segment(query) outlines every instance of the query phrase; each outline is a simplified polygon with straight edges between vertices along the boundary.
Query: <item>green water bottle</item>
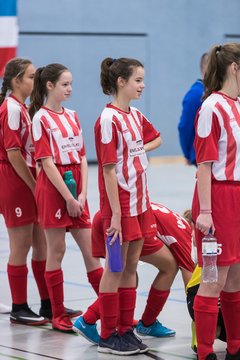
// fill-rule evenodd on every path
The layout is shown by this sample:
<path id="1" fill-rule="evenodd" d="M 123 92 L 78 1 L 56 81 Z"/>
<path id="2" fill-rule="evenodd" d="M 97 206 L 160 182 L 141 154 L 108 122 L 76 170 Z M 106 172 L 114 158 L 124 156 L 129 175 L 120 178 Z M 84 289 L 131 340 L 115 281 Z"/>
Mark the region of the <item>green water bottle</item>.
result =
<path id="1" fill-rule="evenodd" d="M 66 171 L 63 176 L 64 181 L 70 191 L 75 199 L 77 199 L 77 187 L 76 182 L 73 177 L 72 171 L 70 170 L 71 171 Z"/>

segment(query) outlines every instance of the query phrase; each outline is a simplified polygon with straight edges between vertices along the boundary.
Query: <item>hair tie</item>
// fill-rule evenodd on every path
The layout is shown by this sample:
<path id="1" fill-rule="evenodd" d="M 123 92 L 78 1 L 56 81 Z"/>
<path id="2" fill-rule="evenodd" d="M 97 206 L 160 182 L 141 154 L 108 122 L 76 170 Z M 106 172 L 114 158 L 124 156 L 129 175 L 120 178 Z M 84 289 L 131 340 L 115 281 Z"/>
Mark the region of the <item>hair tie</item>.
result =
<path id="1" fill-rule="evenodd" d="M 222 47 L 220 44 L 216 49 L 216 54 L 217 56 L 220 52 L 222 48 Z"/>
<path id="2" fill-rule="evenodd" d="M 116 62 L 118 60 L 115 58 L 113 59 L 112 60 L 112 64 Z"/>

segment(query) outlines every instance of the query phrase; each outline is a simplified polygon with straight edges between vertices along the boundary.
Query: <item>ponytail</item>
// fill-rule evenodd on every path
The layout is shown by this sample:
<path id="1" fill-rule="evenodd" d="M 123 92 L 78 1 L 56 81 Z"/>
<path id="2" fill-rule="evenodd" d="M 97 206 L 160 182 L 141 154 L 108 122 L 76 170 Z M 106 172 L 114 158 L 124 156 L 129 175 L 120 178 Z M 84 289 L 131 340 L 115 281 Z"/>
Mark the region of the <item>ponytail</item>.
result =
<path id="1" fill-rule="evenodd" d="M 212 92 L 222 90 L 223 84 L 227 77 L 227 71 L 228 67 L 234 62 L 240 65 L 240 43 L 229 43 L 227 44 L 214 46 L 210 52 L 209 57 L 207 69 L 203 80 L 205 88 L 205 92 L 202 100 L 205 100 Z"/>
<path id="2" fill-rule="evenodd" d="M 0 105 L 2 104 L 6 97 L 8 90 L 9 87 L 8 87 L 6 79 L 4 79 L 2 84 L 0 96 Z"/>
<path id="3" fill-rule="evenodd" d="M 47 82 L 49 81 L 53 84 L 55 85 L 62 73 L 66 71 L 69 71 L 68 68 L 61 64 L 55 63 L 48 65 L 44 67 L 38 68 L 35 74 L 34 81 L 34 86 L 33 91 L 31 97 L 31 103 L 29 108 L 29 112 L 31 119 L 32 119 L 34 115 L 41 107 L 44 103 L 45 99 L 48 95 L 47 90 Z"/>
<path id="4" fill-rule="evenodd" d="M 209 57 L 208 62 L 208 66 L 203 80 L 205 88 L 205 91 L 202 100 L 204 100 L 214 91 L 220 90 L 222 86 L 223 82 L 223 75 L 220 70 L 219 68 L 218 57 L 222 48 L 221 46 L 214 46 L 211 51 Z"/>
<path id="5" fill-rule="evenodd" d="M 31 95 L 31 103 L 29 107 L 29 114 L 31 119 L 32 119 L 34 115 L 41 107 L 44 103 L 44 97 L 47 95 L 41 79 L 41 75 L 43 70 L 44 70 L 44 67 L 41 67 L 36 70 L 34 78 L 34 86 L 33 91 Z"/>
<path id="6" fill-rule="evenodd" d="M 13 90 L 12 85 L 12 80 L 16 77 L 20 79 L 22 79 L 27 68 L 32 63 L 30 60 L 22 58 L 16 57 L 12 59 L 6 64 L 3 79 L 0 96 L 0 105 L 1 105 L 6 97 L 8 91 L 9 91 Z"/>
<path id="7" fill-rule="evenodd" d="M 114 59 L 113 59 L 109 57 L 105 59 L 104 59 L 101 64 L 101 73 L 100 78 L 101 84 L 103 91 L 104 94 L 109 95 L 110 95 L 116 91 L 112 85 L 110 81 L 109 70 L 110 70 L 110 66 L 114 63 Z"/>
<path id="8" fill-rule="evenodd" d="M 135 59 L 127 58 L 123 58 L 115 59 L 108 57 L 103 60 L 101 64 L 101 69 L 100 80 L 103 91 L 104 94 L 109 95 L 116 95 L 118 91 L 118 85 L 117 81 L 120 76 L 127 81 L 132 74 L 136 67 L 142 67 L 143 69 L 143 64 L 139 61 Z"/>

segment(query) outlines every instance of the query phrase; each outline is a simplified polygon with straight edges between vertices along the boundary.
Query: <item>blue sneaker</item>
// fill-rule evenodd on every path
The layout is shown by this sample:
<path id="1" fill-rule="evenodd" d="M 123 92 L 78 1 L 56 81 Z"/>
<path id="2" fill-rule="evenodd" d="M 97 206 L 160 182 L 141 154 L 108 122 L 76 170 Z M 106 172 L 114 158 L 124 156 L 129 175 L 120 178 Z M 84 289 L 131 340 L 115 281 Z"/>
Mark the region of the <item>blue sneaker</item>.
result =
<path id="1" fill-rule="evenodd" d="M 87 324 L 84 320 L 83 316 L 79 316 L 75 321 L 72 328 L 74 332 L 80 334 L 86 338 L 87 340 L 96 345 L 98 345 L 100 337 L 97 331 L 97 326 L 96 324 L 90 325 L 92 324 Z"/>
<path id="2" fill-rule="evenodd" d="M 145 327 L 140 319 L 136 327 L 136 332 L 141 335 L 145 336 L 164 337 L 168 337 L 175 336 L 176 332 L 164 326 L 157 320 L 151 325 L 146 327 L 146 325 Z"/>

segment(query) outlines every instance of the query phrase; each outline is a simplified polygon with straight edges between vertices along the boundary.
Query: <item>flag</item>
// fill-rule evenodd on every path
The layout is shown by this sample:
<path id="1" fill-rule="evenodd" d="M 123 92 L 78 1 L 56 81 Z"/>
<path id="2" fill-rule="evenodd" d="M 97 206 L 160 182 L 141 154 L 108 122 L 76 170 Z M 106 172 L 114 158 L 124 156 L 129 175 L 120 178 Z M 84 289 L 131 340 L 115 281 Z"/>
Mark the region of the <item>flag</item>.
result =
<path id="1" fill-rule="evenodd" d="M 0 0 L 0 77 L 3 76 L 5 64 L 12 58 L 16 56 L 16 52 L 18 41 L 18 33 L 17 10 L 17 0 Z"/>

